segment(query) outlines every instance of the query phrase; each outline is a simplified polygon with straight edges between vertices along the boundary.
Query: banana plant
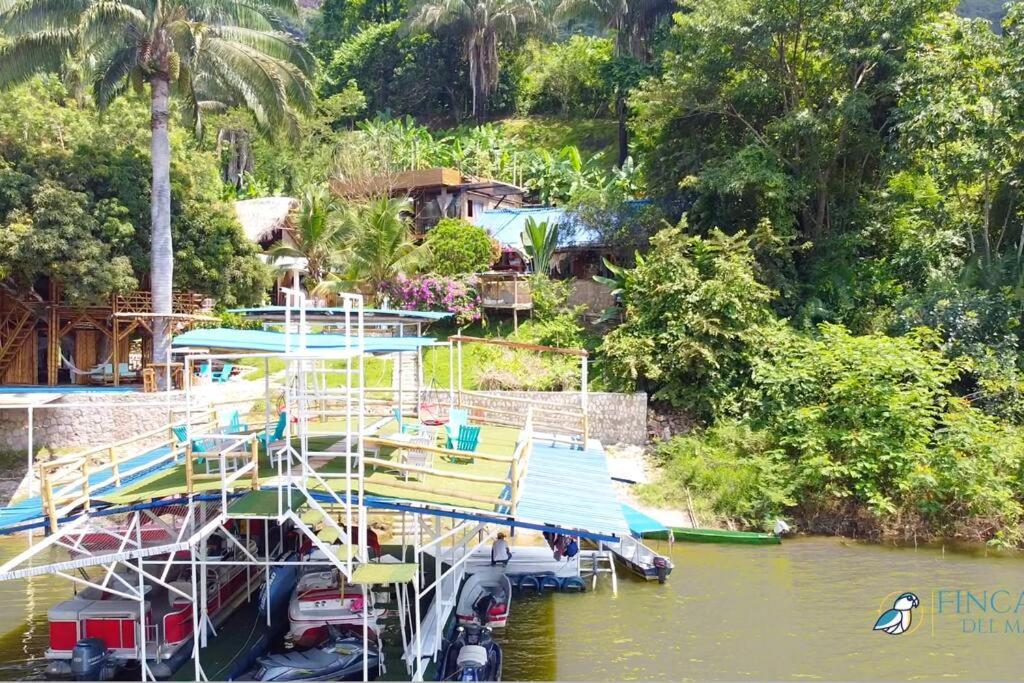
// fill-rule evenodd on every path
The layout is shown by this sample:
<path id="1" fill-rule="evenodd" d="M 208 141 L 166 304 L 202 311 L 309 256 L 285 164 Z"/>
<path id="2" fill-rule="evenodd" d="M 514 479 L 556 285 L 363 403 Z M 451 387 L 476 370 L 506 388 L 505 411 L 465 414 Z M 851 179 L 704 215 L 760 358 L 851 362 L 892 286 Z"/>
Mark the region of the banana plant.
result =
<path id="1" fill-rule="evenodd" d="M 628 269 L 611 263 L 606 256 L 601 259 L 605 267 L 612 275 L 612 277 L 597 275 L 593 276 L 593 280 L 609 288 L 610 293 L 616 304 L 603 310 L 597 322 L 605 322 L 620 318 L 623 312 L 622 297 L 625 292 Z"/>
<path id="2" fill-rule="evenodd" d="M 550 270 L 551 260 L 558 243 L 559 228 L 557 224 L 551 224 L 547 221 L 538 222 L 532 218 L 527 218 L 522 235 L 522 243 L 535 273 L 547 275 Z"/>

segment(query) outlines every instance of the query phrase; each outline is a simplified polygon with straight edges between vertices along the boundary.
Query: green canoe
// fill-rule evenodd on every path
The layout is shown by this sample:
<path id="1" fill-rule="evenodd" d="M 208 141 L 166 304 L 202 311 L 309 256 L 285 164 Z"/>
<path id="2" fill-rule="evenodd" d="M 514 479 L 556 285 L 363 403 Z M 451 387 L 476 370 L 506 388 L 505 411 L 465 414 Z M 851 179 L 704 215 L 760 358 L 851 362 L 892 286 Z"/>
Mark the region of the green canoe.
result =
<path id="1" fill-rule="evenodd" d="M 769 533 L 696 528 L 684 528 L 672 527 L 671 531 L 675 541 L 681 541 L 707 543 L 718 543 L 760 545 L 780 544 L 782 539 Z M 664 531 L 645 534 L 645 537 L 664 540 L 668 538 L 668 530 Z"/>

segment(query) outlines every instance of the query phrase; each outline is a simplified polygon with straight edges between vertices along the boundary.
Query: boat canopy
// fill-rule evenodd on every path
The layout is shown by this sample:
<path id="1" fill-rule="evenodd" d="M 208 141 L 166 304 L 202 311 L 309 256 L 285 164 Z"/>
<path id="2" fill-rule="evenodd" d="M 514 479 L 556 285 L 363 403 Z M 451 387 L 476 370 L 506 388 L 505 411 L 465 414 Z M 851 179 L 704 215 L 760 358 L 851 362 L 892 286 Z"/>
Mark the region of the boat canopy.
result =
<path id="1" fill-rule="evenodd" d="M 414 563 L 392 563 L 382 562 L 361 564 L 354 570 L 350 584 L 364 584 L 368 585 L 375 584 L 404 583 L 412 581 L 418 569 L 418 565 Z"/>
<path id="2" fill-rule="evenodd" d="M 667 527 L 662 524 L 648 515 L 627 504 L 623 503 L 621 505 L 623 515 L 632 533 L 637 535 L 662 531 L 666 531 Z"/>
<path id="3" fill-rule="evenodd" d="M 282 332 L 220 328 L 192 329 L 174 337 L 171 346 L 236 351 L 255 351 L 277 353 L 286 353 L 286 334 Z M 419 348 L 436 344 L 436 338 L 411 336 L 401 337 L 376 337 L 366 336 L 364 340 L 364 351 L 371 354 L 406 352 L 414 352 Z M 355 338 L 339 334 L 318 333 L 304 335 L 306 349 L 310 351 L 329 351 L 356 350 L 358 342 Z M 299 335 L 293 333 L 291 337 L 292 351 L 298 351 Z"/>

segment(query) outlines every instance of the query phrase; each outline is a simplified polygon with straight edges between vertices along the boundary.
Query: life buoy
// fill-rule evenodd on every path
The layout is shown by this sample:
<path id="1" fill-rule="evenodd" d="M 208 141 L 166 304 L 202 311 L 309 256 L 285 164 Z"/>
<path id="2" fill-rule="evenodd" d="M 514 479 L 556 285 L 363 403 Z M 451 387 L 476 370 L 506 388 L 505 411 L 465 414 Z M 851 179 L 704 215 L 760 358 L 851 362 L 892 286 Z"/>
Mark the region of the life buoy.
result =
<path id="1" fill-rule="evenodd" d="M 585 591 L 585 582 L 579 577 L 571 576 L 573 577 L 567 577 L 561 581 L 561 590 L 569 592 L 581 592 Z"/>
<path id="2" fill-rule="evenodd" d="M 362 612 L 364 607 L 364 601 L 361 596 L 352 599 L 350 605 L 350 610 L 353 612 Z"/>

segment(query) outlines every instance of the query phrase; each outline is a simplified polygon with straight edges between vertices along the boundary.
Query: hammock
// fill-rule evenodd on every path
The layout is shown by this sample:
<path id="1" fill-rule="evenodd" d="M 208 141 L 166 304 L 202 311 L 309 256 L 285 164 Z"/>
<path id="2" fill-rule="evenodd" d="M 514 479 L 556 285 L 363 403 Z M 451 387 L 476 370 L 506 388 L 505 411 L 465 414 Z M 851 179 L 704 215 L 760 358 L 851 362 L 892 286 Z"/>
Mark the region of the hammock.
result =
<path id="1" fill-rule="evenodd" d="M 96 369 L 108 363 L 112 359 L 113 353 L 112 351 L 102 363 L 98 363 L 90 370 L 86 371 L 79 368 L 63 353 L 63 349 L 60 352 L 60 357 L 63 365 L 74 375 L 91 375 L 95 374 Z"/>

